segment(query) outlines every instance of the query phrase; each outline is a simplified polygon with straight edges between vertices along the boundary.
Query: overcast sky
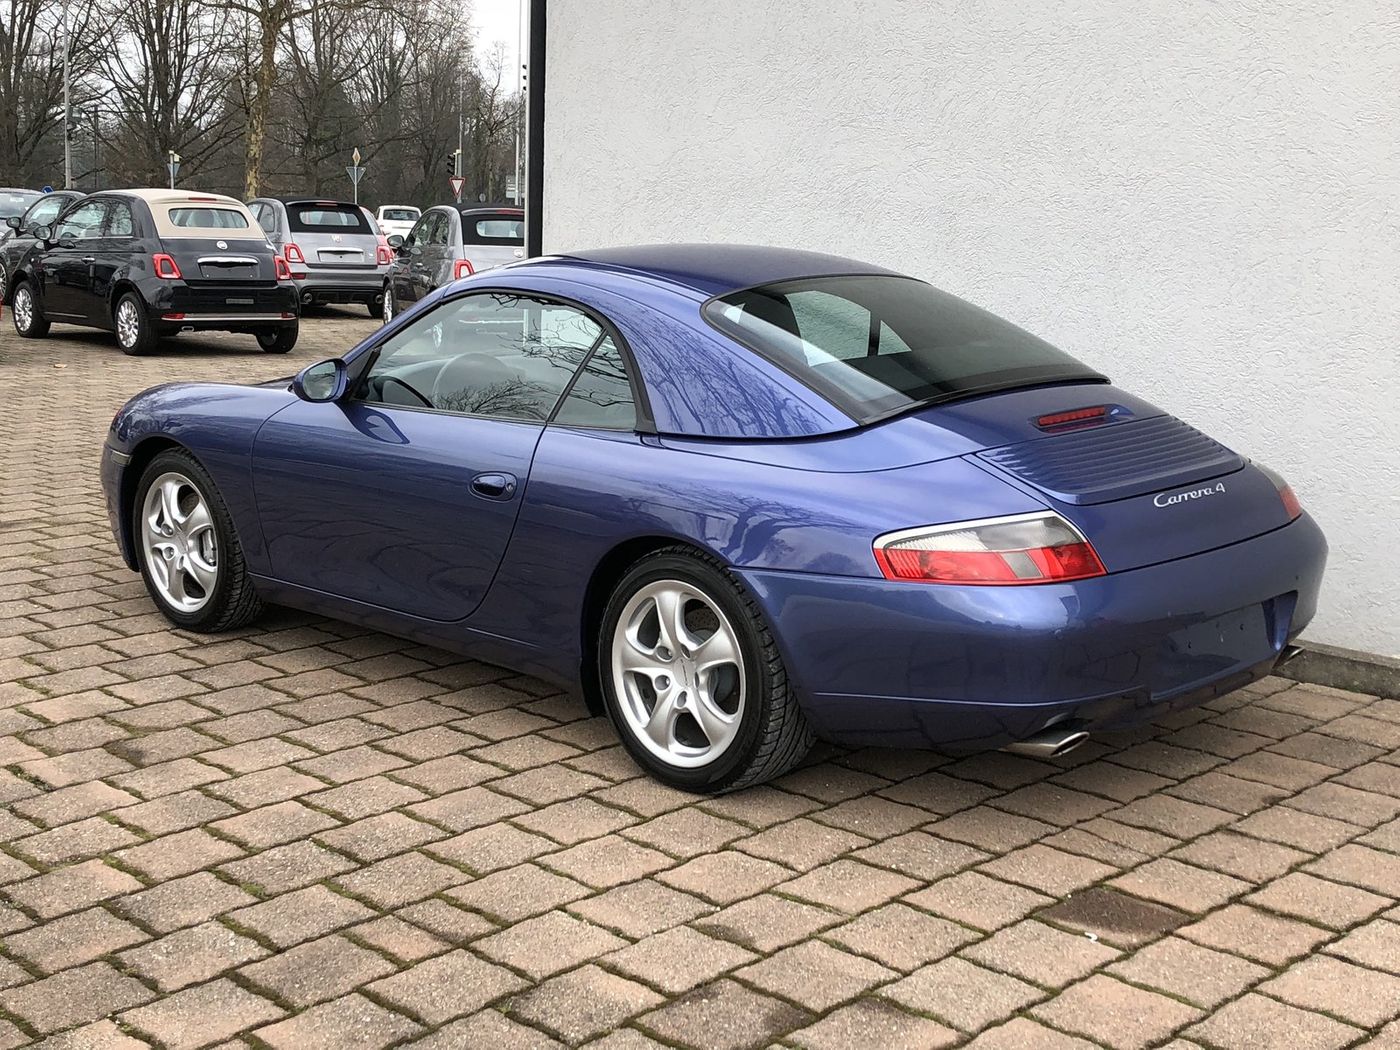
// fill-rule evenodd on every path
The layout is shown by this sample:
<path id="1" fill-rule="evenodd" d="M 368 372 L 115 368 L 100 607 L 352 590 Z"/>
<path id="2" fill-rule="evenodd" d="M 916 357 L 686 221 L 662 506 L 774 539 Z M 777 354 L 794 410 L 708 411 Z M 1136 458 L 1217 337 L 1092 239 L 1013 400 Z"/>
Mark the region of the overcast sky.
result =
<path id="1" fill-rule="evenodd" d="M 505 83 L 512 86 L 518 82 L 515 76 L 519 71 L 519 61 L 517 54 L 518 23 L 520 16 L 521 0 L 474 0 L 472 7 L 472 18 L 476 31 L 476 53 L 480 62 L 499 40 L 506 45 L 506 70 Z"/>

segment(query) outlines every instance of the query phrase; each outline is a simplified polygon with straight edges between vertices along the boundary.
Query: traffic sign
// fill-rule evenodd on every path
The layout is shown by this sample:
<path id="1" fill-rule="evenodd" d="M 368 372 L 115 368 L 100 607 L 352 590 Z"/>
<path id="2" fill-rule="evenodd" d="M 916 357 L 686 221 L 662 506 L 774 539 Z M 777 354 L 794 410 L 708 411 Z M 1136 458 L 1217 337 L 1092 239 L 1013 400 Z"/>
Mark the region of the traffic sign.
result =
<path id="1" fill-rule="evenodd" d="M 465 177 L 455 175 L 449 177 L 449 183 L 450 189 L 456 201 L 460 204 L 462 192 L 465 184 Z"/>
<path id="2" fill-rule="evenodd" d="M 54 192 L 52 185 L 46 185 L 42 187 L 42 193 L 46 194 L 50 194 Z"/>

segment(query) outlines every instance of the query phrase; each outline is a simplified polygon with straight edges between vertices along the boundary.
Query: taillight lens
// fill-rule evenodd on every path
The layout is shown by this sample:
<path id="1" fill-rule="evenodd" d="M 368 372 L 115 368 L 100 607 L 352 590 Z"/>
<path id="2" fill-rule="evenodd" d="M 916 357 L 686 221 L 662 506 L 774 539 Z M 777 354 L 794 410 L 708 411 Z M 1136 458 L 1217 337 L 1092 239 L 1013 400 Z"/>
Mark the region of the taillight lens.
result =
<path id="1" fill-rule="evenodd" d="M 182 277 L 181 272 L 175 260 L 170 255 L 163 253 L 157 253 L 152 256 L 153 270 L 157 278 L 178 280 Z"/>
<path id="2" fill-rule="evenodd" d="M 289 243 L 284 248 L 284 258 L 289 263 L 305 264 L 305 258 L 300 248 L 294 243 Z"/>
<path id="3" fill-rule="evenodd" d="M 474 270 L 469 260 L 462 259 L 456 261 L 454 265 L 453 278 L 457 279 L 474 274 Z"/>
<path id="4" fill-rule="evenodd" d="M 890 580 L 975 585 L 1021 585 L 1069 581 L 1105 575 L 1106 571 L 1092 545 L 1073 525 L 1054 512 L 1039 512 L 1000 518 L 923 527 L 886 534 L 874 540 L 874 556 L 884 576 Z"/>
<path id="5" fill-rule="evenodd" d="M 1294 520 L 1302 514 L 1303 510 L 1301 503 L 1288 482 L 1277 472 L 1259 463 L 1254 464 L 1275 486 L 1290 521 Z"/>
<path id="6" fill-rule="evenodd" d="M 291 281 L 291 273 L 290 268 L 286 260 L 280 256 L 275 256 L 275 272 L 276 280 L 281 281 Z"/>
<path id="7" fill-rule="evenodd" d="M 376 254 L 376 264 L 380 266 L 392 265 L 393 258 L 391 250 L 384 235 L 382 233 L 378 235 L 378 242 Z"/>

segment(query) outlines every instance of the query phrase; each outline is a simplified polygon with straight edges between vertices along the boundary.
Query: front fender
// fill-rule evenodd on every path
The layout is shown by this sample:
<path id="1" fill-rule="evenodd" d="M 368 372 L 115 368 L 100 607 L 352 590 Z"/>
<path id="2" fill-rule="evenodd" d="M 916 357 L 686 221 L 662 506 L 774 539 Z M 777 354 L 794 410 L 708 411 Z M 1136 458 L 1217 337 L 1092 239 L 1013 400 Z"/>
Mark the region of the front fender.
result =
<path id="1" fill-rule="evenodd" d="M 252 440 L 265 421 L 296 398 L 289 389 L 279 386 L 250 386 L 181 383 L 154 387 L 129 400 L 113 419 L 106 442 L 115 466 L 102 477 L 124 554 L 131 549 L 129 530 L 136 485 L 145 467 L 160 450 L 174 445 L 188 450 L 210 474 L 232 518 L 250 572 L 266 572 L 267 557 L 254 499 L 251 465 Z"/>

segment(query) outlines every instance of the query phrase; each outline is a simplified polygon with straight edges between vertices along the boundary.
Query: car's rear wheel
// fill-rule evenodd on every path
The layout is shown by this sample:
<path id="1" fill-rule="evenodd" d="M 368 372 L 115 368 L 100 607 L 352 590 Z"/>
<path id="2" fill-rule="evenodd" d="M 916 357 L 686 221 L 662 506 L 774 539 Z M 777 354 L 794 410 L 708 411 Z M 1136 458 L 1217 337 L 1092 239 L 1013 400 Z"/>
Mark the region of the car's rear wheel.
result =
<path id="1" fill-rule="evenodd" d="M 249 579 L 239 543 L 230 516 L 209 475 L 187 451 L 174 449 L 158 454 L 142 473 L 134 503 L 132 527 L 140 570 L 150 596 L 168 619 L 184 629 L 213 633 L 245 625 L 261 611 L 262 605 Z"/>
<path id="2" fill-rule="evenodd" d="M 290 352 L 295 346 L 299 335 L 299 325 L 290 325 L 259 331 L 256 336 L 259 345 L 264 352 L 279 354 Z"/>
<path id="3" fill-rule="evenodd" d="M 768 780 L 792 768 L 808 751 L 814 738 L 789 685 L 783 662 L 762 612 L 741 585 L 717 560 L 678 546 L 649 555 L 631 567 L 614 590 L 603 617 L 598 656 L 604 702 L 625 746 L 636 761 L 664 783 L 687 790 L 712 793 L 733 790 Z"/>
<path id="4" fill-rule="evenodd" d="M 28 281 L 22 281 L 16 286 L 11 305 L 13 322 L 17 334 L 26 338 L 41 338 L 46 336 L 50 329 L 50 324 L 43 316 L 33 289 Z"/>
<path id="5" fill-rule="evenodd" d="M 128 355 L 138 356 L 154 351 L 159 340 L 148 318 L 144 303 L 135 292 L 127 292 L 119 298 L 113 313 L 114 326 L 118 344 L 121 350 Z"/>

